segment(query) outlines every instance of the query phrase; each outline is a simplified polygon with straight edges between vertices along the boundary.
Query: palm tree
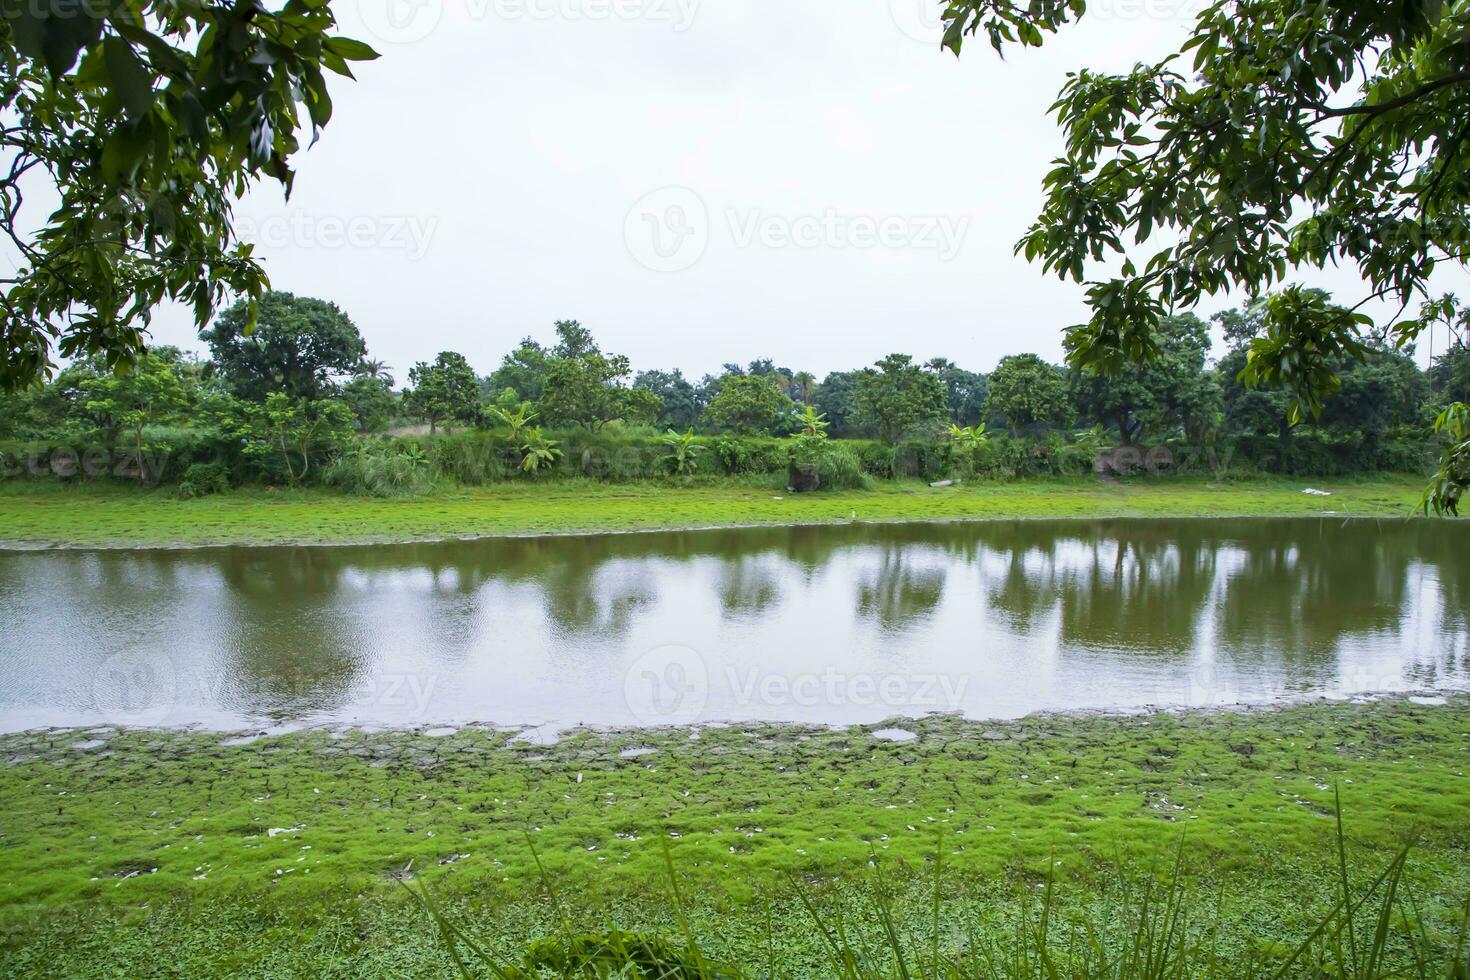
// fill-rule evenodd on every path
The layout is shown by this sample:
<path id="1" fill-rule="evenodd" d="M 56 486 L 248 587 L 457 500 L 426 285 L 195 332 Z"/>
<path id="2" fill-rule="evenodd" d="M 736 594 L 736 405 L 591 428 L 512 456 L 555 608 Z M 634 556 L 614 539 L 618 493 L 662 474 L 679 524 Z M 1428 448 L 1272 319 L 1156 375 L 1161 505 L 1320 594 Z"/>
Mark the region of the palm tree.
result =
<path id="1" fill-rule="evenodd" d="M 797 388 L 802 401 L 807 407 L 811 407 L 815 386 L 815 377 L 810 372 L 800 371 L 795 374 L 793 381 Z"/>
<path id="2" fill-rule="evenodd" d="M 384 382 L 386 386 L 390 388 L 394 387 L 395 381 L 391 373 L 391 369 L 383 360 L 365 359 L 358 364 L 357 371 L 357 377 L 375 378 Z"/>

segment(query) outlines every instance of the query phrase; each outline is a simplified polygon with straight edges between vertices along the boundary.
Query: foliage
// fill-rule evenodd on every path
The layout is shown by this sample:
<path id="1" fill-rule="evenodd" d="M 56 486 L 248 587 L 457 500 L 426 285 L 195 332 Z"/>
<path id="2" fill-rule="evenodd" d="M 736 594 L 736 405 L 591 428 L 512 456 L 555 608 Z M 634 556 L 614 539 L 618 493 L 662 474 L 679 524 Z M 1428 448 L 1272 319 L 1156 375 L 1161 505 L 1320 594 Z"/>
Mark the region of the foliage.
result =
<path id="1" fill-rule="evenodd" d="M 0 136 L 9 163 L 0 183 L 0 230 L 20 254 L 19 269 L 4 280 L 3 346 L 0 350 L 0 390 L 13 391 L 47 375 L 53 346 L 64 357 L 95 356 L 106 370 L 124 366 L 141 352 L 152 309 L 167 298 L 188 305 L 202 328 L 226 293 L 244 294 L 251 310 L 267 286 L 265 271 L 234 231 L 230 204 L 264 176 L 280 182 L 289 196 L 293 177 L 289 160 L 298 149 L 299 105 L 305 105 L 313 141 L 332 113 L 323 70 L 351 77 L 348 62 L 377 57 L 365 43 L 334 35 L 335 17 L 326 3 L 291 0 L 274 8 L 254 0 L 230 4 L 166 3 L 149 0 L 123 0 L 110 4 L 6 3 L 0 13 L 0 112 L 7 119 Z M 23 209 L 21 181 L 30 182 L 51 213 L 44 221 Z"/>
<path id="2" fill-rule="evenodd" d="M 382 382 L 385 387 L 391 390 L 395 384 L 395 380 L 390 368 L 385 361 L 378 359 L 370 359 L 364 358 L 355 369 L 355 378 L 367 378 Z"/>
<path id="3" fill-rule="evenodd" d="M 713 425 L 744 435 L 772 432 L 792 410 L 791 400 L 771 375 L 727 374 L 721 377 L 717 393 L 704 411 L 704 415 Z"/>
<path id="4" fill-rule="evenodd" d="M 353 413 L 342 402 L 328 399 L 294 399 L 282 392 L 269 394 L 263 403 L 246 401 L 223 395 L 209 406 L 209 414 L 222 432 L 241 441 L 241 451 L 271 471 L 278 465 L 293 485 L 307 478 L 313 462 L 350 438 L 354 425 Z"/>
<path id="5" fill-rule="evenodd" d="M 228 468 L 221 462 L 193 463 L 187 468 L 178 488 L 179 495 L 184 498 L 195 498 L 228 491 L 230 487 Z"/>
<path id="6" fill-rule="evenodd" d="M 1420 507 L 1427 513 L 1445 513 L 1458 516 L 1460 500 L 1466 487 L 1470 485 L 1470 407 L 1459 401 L 1445 408 L 1436 419 L 1434 429 L 1449 443 L 1443 453 L 1439 469 L 1432 479 Z"/>
<path id="7" fill-rule="evenodd" d="M 1470 402 L 1470 347 L 1458 344 L 1436 359 L 1426 374 L 1433 397 L 1443 404 L 1456 401 Z"/>
<path id="8" fill-rule="evenodd" d="M 348 493 L 380 497 L 393 497 L 419 495 L 433 489 L 436 483 L 432 462 L 417 443 L 411 442 L 396 444 L 358 442 L 349 451 L 340 454 L 328 464 L 323 475 L 323 483 L 343 489 Z"/>
<path id="9" fill-rule="evenodd" d="M 505 427 L 508 441 L 515 444 L 519 444 L 530 427 L 530 424 L 537 416 L 530 401 L 518 400 L 517 394 L 514 388 L 507 387 L 496 402 L 486 408 L 487 416 Z"/>
<path id="10" fill-rule="evenodd" d="M 212 326 L 199 335 L 208 344 L 219 373 L 236 397 L 262 402 L 268 394 L 280 392 L 297 399 L 318 399 L 332 392 L 335 378 L 355 373 L 367 350 L 355 323 L 332 302 L 271 290 L 257 302 L 241 300 L 222 312 Z"/>
<path id="11" fill-rule="evenodd" d="M 705 447 L 696 444 L 692 429 L 680 434 L 671 429 L 666 432 L 662 441 L 669 451 L 660 459 L 660 463 L 670 475 L 684 476 L 693 474 L 697 467 L 698 457 L 705 452 Z"/>
<path id="12" fill-rule="evenodd" d="M 962 369 L 946 358 L 933 358 L 925 364 L 926 369 L 933 371 L 946 388 L 949 417 L 952 422 L 965 426 L 973 425 L 982 420 L 989 379 L 984 375 Z"/>
<path id="13" fill-rule="evenodd" d="M 936 375 L 914 364 L 911 355 L 891 354 L 876 362 L 876 370 L 868 368 L 856 373 L 854 392 L 854 422 L 875 430 L 882 440 L 893 443 L 903 436 L 944 418 L 947 412 L 947 399 L 945 386 Z"/>
<path id="14" fill-rule="evenodd" d="M 396 408 L 396 400 L 391 390 L 388 380 L 381 376 L 369 374 L 361 374 L 343 385 L 340 392 L 340 398 L 353 413 L 357 430 L 361 433 L 373 433 L 382 431 L 388 424 Z"/>
<path id="15" fill-rule="evenodd" d="M 824 490 L 863 490 L 872 486 L 872 480 L 852 446 L 826 439 L 824 432 L 799 434 L 788 441 L 788 455 L 790 466 L 814 469 L 818 478 L 818 486 Z"/>
<path id="16" fill-rule="evenodd" d="M 122 430 L 129 432 L 135 449 L 141 459 L 145 426 L 174 418 L 189 404 L 189 392 L 183 379 L 176 351 L 165 350 L 141 354 L 129 362 L 120 364 L 117 371 L 92 375 L 81 380 L 79 387 L 86 411 L 112 433 Z"/>
<path id="17" fill-rule="evenodd" d="M 418 362 L 409 372 L 409 380 L 412 388 L 404 394 L 404 406 L 406 410 L 429 421 L 431 432 L 440 424 L 460 423 L 473 424 L 480 418 L 480 390 L 478 378 L 463 355 L 451 350 L 439 353 L 433 363 Z"/>
<path id="18" fill-rule="evenodd" d="M 631 369 L 627 356 L 604 354 L 596 345 L 589 331 L 576 321 L 557 321 L 559 341 L 548 360 L 540 398 L 537 403 L 540 412 L 549 424 L 561 426 L 571 425 L 598 428 L 615 418 L 636 422 L 650 422 L 658 415 L 660 404 L 658 396 L 648 389 L 628 386 Z"/>
<path id="19" fill-rule="evenodd" d="M 796 414 L 795 419 L 801 436 L 811 438 L 825 438 L 829 425 L 823 413 L 816 412 L 810 403 L 806 403 L 802 411 Z"/>
<path id="20" fill-rule="evenodd" d="M 534 427 L 526 433 L 520 449 L 522 455 L 519 466 L 522 473 L 533 474 L 549 467 L 563 455 L 556 441 L 545 437 L 540 427 Z"/>
<path id="21" fill-rule="evenodd" d="M 983 423 L 973 426 L 962 427 L 951 422 L 949 433 L 950 439 L 957 447 L 967 452 L 973 452 L 989 445 L 989 438 L 986 431 L 987 426 Z"/>
<path id="22" fill-rule="evenodd" d="M 634 379 L 633 388 L 650 392 L 659 399 L 659 409 L 655 421 L 659 426 L 678 430 L 692 428 L 697 422 L 704 407 L 699 391 L 685 378 L 679 368 L 671 371 L 655 370 L 639 372 Z"/>
<path id="23" fill-rule="evenodd" d="M 845 438 L 864 434 L 860 426 L 856 424 L 856 372 L 831 372 L 817 387 L 813 396 L 813 406 L 827 418 L 831 427 L 830 431 L 833 436 Z"/>
<path id="24" fill-rule="evenodd" d="M 501 391 L 508 388 L 514 391 L 520 399 L 534 402 L 540 399 L 549 367 L 550 354 L 534 339 L 526 337 L 516 349 L 505 355 L 499 368 L 489 376 L 488 386 L 491 391 Z"/>
<path id="25" fill-rule="evenodd" d="M 1190 427 L 1192 421 L 1218 413 L 1219 386 L 1203 382 L 1210 340 L 1206 323 L 1191 315 L 1163 318 L 1159 325 L 1159 354 L 1153 359 L 1131 366 L 1112 378 L 1073 369 L 1068 377 L 1071 400 L 1079 417 L 1106 421 L 1116 428 L 1125 446 L 1140 441 L 1145 434 L 1173 435 Z"/>
<path id="26" fill-rule="evenodd" d="M 1470 181 L 1465 180 L 1470 93 L 1470 8 L 1465 3 L 1283 0 L 1218 0 L 1202 10 L 1179 54 L 1119 75 L 1087 70 L 1071 73 L 1054 107 L 1067 140 L 1064 155 L 1045 179 L 1046 205 L 1016 249 L 1063 278 L 1085 281 L 1088 264 L 1123 257 L 1120 276 L 1087 283 L 1091 320 L 1068 331 L 1066 343 L 1072 365 L 1109 374 L 1159 353 L 1158 326 L 1163 314 L 1236 287 L 1255 295 L 1283 286 L 1291 271 L 1350 263 L 1368 285 L 1368 297 L 1421 304 L 1417 315 L 1377 328 L 1399 349 L 1436 324 L 1464 319 L 1451 298 L 1432 298 L 1428 282 L 1437 265 L 1462 263 L 1470 248 Z M 1362 358 L 1369 321 L 1360 313 L 1328 303 L 1312 291 L 1289 285 L 1264 303 L 1265 334 L 1253 340 L 1243 380 L 1280 383 L 1291 392 L 1291 420 L 1319 414 L 1345 359 Z M 945 44 L 958 54 L 966 36 L 983 32 L 998 51 L 1013 41 L 1032 47 L 1086 13 L 1085 2 L 1019 5 L 1007 0 L 954 0 L 946 10 Z M 1141 246 L 1157 231 L 1170 241 L 1139 264 L 1126 256 L 1126 238 Z"/>
<path id="27" fill-rule="evenodd" d="M 1035 426 L 1065 425 L 1071 419 L 1066 393 L 1066 384 L 1060 371 L 1034 354 L 1021 354 L 1004 357 L 990 376 L 986 404 L 986 414 L 1005 418 L 1014 437 Z"/>

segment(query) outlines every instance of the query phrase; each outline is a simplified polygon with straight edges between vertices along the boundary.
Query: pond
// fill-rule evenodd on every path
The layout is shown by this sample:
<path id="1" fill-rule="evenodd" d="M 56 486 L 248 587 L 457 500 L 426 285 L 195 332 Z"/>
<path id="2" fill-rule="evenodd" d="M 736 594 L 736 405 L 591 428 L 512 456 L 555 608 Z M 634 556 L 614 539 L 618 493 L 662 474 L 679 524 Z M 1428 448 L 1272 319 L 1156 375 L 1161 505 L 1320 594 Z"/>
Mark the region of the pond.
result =
<path id="1" fill-rule="evenodd" d="M 111 724 L 277 729 L 316 724 L 446 726 L 474 722 L 511 726 L 642 725 L 767 721 L 862 723 L 938 710 L 997 719 L 1041 711 L 1218 705 L 1390 691 L 1437 691 L 1470 687 L 1470 522 L 1315 519 L 1059 521 L 837 526 L 506 539 L 377 546 L 0 553 L 0 672 L 0 729 Z"/>

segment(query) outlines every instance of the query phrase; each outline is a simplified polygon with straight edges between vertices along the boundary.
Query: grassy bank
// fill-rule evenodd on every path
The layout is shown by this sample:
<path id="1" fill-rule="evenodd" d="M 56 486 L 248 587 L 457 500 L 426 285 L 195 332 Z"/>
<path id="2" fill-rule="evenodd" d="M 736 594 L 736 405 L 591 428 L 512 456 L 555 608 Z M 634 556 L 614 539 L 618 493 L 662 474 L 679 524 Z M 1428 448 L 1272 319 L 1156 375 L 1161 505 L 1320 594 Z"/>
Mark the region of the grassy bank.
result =
<path id="1" fill-rule="evenodd" d="M 935 489 L 921 483 L 881 483 L 870 490 L 793 495 L 729 478 L 685 487 L 660 483 L 615 485 L 584 481 L 500 485 L 404 499 L 356 497 L 320 490 L 275 491 L 244 489 L 195 500 L 182 500 L 166 489 L 142 490 L 130 486 L 9 481 L 0 485 L 0 545 L 145 546 L 270 543 L 337 543 L 495 535 L 791 523 L 1053 517 L 1309 515 L 1327 513 L 1397 517 L 1409 514 L 1422 492 L 1423 480 L 1412 475 L 1323 481 L 1264 479 L 1219 483 L 1203 478 L 1157 478 L 1108 483 L 1089 478 L 969 484 Z M 1303 494 L 1308 485 L 1332 492 L 1330 498 Z"/>
<path id="2" fill-rule="evenodd" d="M 695 932 L 708 949 L 751 964 L 777 952 L 786 975 L 822 975 L 820 940 L 792 897 L 793 882 L 834 903 L 883 867 L 916 933 L 927 928 L 926 870 L 943 849 L 945 945 L 963 942 L 959 923 L 1004 931 L 1018 901 L 1053 876 L 1068 914 L 1106 909 L 1128 877 L 1169 868 L 1183 839 L 1185 883 L 1229 933 L 1226 945 L 1298 938 L 1330 905 L 1338 882 L 1333 796 L 1341 789 L 1351 865 L 1363 881 L 1411 839 L 1417 926 L 1441 936 L 1470 888 L 1470 698 L 1443 704 L 1307 705 L 1271 711 L 1108 718 L 1040 717 L 1002 725 L 937 717 L 903 724 L 920 737 L 904 744 L 879 740 L 867 730 L 738 727 L 652 733 L 580 733 L 550 748 L 514 741 L 508 733 L 469 728 L 438 738 L 419 733 L 301 732 L 239 744 L 205 733 L 55 732 L 0 736 L 0 841 L 8 868 L 0 899 L 4 972 L 14 975 L 362 975 L 443 975 L 447 965 L 427 920 L 394 879 L 412 876 L 501 949 L 553 931 L 558 914 L 541 887 L 528 842 L 534 842 L 566 912 L 581 923 L 676 931 L 662 856 L 667 843 Z"/>

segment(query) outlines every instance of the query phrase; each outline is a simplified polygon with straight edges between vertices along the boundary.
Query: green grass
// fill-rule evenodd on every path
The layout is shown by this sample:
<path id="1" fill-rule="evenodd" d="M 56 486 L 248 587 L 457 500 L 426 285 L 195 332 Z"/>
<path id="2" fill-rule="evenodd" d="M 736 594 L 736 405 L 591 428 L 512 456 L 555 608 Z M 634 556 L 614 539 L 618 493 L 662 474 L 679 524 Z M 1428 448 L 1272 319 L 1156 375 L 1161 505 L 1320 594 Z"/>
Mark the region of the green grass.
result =
<path id="1" fill-rule="evenodd" d="M 444 975 L 449 965 L 431 924 L 397 880 L 429 885 L 448 913 L 502 952 L 556 932 L 559 913 L 548 900 L 527 841 L 533 841 L 566 914 L 579 923 L 683 933 L 668 898 L 667 843 L 691 929 L 712 955 L 756 966 L 774 949 L 783 975 L 828 975 L 822 941 L 793 888 L 828 910 L 882 869 L 906 935 L 927 934 L 934 853 L 944 856 L 944 945 L 962 943 L 961 920 L 994 937 L 1015 929 L 1022 895 L 1055 880 L 1059 919 L 1080 914 L 1107 925 L 1125 882 L 1168 871 L 1183 840 L 1183 884 L 1239 942 L 1282 943 L 1302 939 L 1339 893 L 1333 789 L 1341 789 L 1352 868 L 1377 871 L 1407 842 L 1416 846 L 1406 879 L 1425 930 L 1447 935 L 1470 885 L 1470 698 L 1446 703 L 1313 704 L 1270 711 L 1119 717 L 1038 717 L 1001 725 L 937 717 L 903 724 L 921 736 L 910 744 L 877 741 L 866 727 L 836 731 L 765 725 L 638 733 L 579 733 L 550 748 L 513 741 L 507 733 L 470 728 L 440 739 L 410 732 L 300 732 L 233 746 L 211 733 L 104 732 L 105 747 L 76 749 L 84 734 L 53 732 L 0 736 L 0 849 L 6 868 L 0 891 L 0 972 L 22 975 L 362 975 Z M 653 754 L 621 756 L 631 746 L 654 747 Z"/>
<path id="2" fill-rule="evenodd" d="M 145 490 L 112 484 L 75 485 L 12 480 L 0 485 L 0 544 L 94 546 L 376 542 L 493 535 L 635 530 L 759 524 L 1054 517 L 1147 516 L 1269 516 L 1335 514 L 1401 516 L 1409 514 L 1424 489 L 1421 477 L 1383 476 L 1373 478 L 1213 482 L 1204 478 L 1143 479 L 1111 484 L 1088 478 L 971 484 L 935 489 L 918 482 L 880 483 L 873 489 L 794 495 L 733 479 L 692 485 L 652 484 L 619 485 L 582 481 L 498 485 L 407 499 L 353 497 L 322 490 L 269 491 L 257 487 L 195 500 L 180 500 L 168 489 Z M 1331 498 L 1302 494 L 1308 485 L 1333 492 Z"/>

